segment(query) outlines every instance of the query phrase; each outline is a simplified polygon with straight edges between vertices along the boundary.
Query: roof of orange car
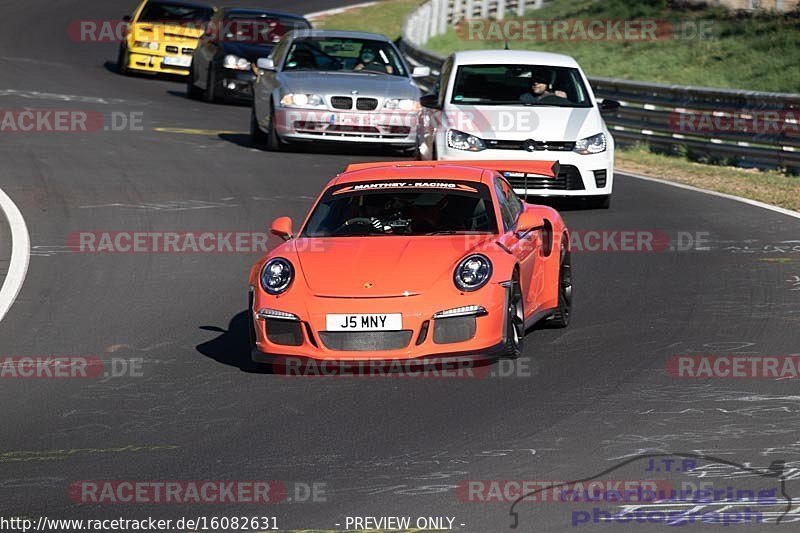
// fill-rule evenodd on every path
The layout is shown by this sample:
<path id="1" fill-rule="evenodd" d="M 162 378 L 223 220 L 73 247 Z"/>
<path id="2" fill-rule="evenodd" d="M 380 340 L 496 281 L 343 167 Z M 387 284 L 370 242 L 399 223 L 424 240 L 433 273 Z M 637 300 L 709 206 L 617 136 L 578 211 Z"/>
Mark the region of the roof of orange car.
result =
<path id="1" fill-rule="evenodd" d="M 335 184 L 354 183 L 367 181 L 416 178 L 423 179 L 434 179 L 442 181 L 458 181 L 481 182 L 487 171 L 501 172 L 508 171 L 513 171 L 552 176 L 558 174 L 558 163 L 543 161 L 495 161 L 473 160 L 457 161 L 409 161 L 379 162 L 351 164 L 330 183 Z"/>

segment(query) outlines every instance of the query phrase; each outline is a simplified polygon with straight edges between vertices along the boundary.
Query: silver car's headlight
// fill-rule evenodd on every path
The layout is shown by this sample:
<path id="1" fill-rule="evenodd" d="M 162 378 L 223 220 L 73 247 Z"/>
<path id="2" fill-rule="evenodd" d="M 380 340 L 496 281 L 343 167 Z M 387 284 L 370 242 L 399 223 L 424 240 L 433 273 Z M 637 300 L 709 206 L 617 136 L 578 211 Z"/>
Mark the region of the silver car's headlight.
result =
<path id="1" fill-rule="evenodd" d="M 483 140 L 476 136 L 452 129 L 447 131 L 446 138 L 448 147 L 461 150 L 472 151 L 481 151 L 487 148 Z"/>
<path id="2" fill-rule="evenodd" d="M 135 41 L 133 46 L 135 47 L 133 48 L 143 48 L 152 50 L 156 50 L 159 48 L 159 44 L 157 42 L 139 41 Z"/>
<path id="3" fill-rule="evenodd" d="M 459 263 L 454 272 L 454 281 L 457 288 L 467 292 L 474 291 L 480 288 L 486 284 L 490 278 L 492 273 L 492 263 L 487 257 L 481 254 L 474 254 L 465 258 Z"/>
<path id="4" fill-rule="evenodd" d="M 606 137 L 603 132 L 583 139 L 576 142 L 573 151 L 583 155 L 600 153 L 606 150 L 607 144 Z"/>
<path id="5" fill-rule="evenodd" d="M 417 111 L 421 109 L 419 101 L 412 99 L 387 99 L 384 105 L 384 109 L 394 110 L 409 111 Z"/>
<path id="6" fill-rule="evenodd" d="M 225 68 L 237 70 L 251 70 L 251 62 L 248 60 L 232 54 L 224 56 L 223 63 L 223 67 Z"/>
<path id="7" fill-rule="evenodd" d="M 294 271 L 292 264 L 286 259 L 278 257 L 270 260 L 266 263 L 262 269 L 260 279 L 262 288 L 268 293 L 274 295 L 280 294 L 287 290 L 293 281 Z"/>
<path id="8" fill-rule="evenodd" d="M 324 100 L 320 95 L 301 93 L 288 93 L 283 96 L 280 101 L 281 105 L 285 106 L 300 107 L 324 107 Z"/>

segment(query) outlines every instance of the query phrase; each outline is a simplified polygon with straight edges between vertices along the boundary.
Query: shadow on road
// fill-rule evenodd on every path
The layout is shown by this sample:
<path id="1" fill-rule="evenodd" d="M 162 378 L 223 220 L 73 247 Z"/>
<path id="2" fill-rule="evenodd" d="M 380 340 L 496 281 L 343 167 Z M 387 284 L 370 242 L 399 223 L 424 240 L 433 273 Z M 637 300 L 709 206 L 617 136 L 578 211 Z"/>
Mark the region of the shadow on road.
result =
<path id="1" fill-rule="evenodd" d="M 245 310 L 235 315 L 230 321 L 227 330 L 217 326 L 200 326 L 198 329 L 220 333 L 217 337 L 196 346 L 196 350 L 207 357 L 225 365 L 234 366 L 245 372 L 256 373 L 270 373 L 269 367 L 264 365 L 258 365 L 251 360 L 250 353 L 248 326 L 248 312 Z"/>

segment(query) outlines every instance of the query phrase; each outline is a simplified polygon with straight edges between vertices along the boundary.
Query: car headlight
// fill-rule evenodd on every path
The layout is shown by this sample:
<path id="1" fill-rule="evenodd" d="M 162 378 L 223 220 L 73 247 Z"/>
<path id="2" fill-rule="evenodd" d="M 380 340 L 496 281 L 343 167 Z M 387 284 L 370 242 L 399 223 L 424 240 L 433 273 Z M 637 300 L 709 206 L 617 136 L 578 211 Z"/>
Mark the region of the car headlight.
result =
<path id="1" fill-rule="evenodd" d="M 407 111 L 417 111 L 421 109 L 421 105 L 417 100 L 411 99 L 387 99 L 384 105 L 384 109 Z"/>
<path id="2" fill-rule="evenodd" d="M 251 67 L 251 62 L 248 60 L 232 54 L 224 56 L 223 63 L 223 67 L 225 68 L 237 70 L 249 70 Z"/>
<path id="3" fill-rule="evenodd" d="M 483 140 L 473 135 L 456 130 L 451 129 L 447 131 L 446 139 L 448 147 L 456 149 L 476 152 L 486 149 L 486 146 Z"/>
<path id="4" fill-rule="evenodd" d="M 606 136 L 602 133 L 601 133 L 582 139 L 576 142 L 573 151 L 583 155 L 600 153 L 606 150 L 607 143 L 606 140 Z"/>
<path id="5" fill-rule="evenodd" d="M 261 274 L 261 287 L 268 293 L 274 295 L 280 294 L 287 290 L 292 282 L 294 275 L 294 270 L 292 265 L 288 260 L 279 257 L 269 260 L 262 269 Z"/>
<path id="6" fill-rule="evenodd" d="M 285 106 L 304 107 L 319 107 L 324 106 L 324 100 L 320 95 L 299 93 L 288 93 L 281 98 L 280 103 Z"/>
<path id="7" fill-rule="evenodd" d="M 486 256 L 479 254 L 475 254 L 467 257 L 460 262 L 456 268 L 454 274 L 454 281 L 457 288 L 467 292 L 474 291 L 480 288 L 486 284 L 490 278 L 492 273 L 492 263 Z"/>
<path id="8" fill-rule="evenodd" d="M 160 45 L 156 42 L 140 41 L 135 41 L 133 46 L 136 48 L 143 48 L 153 50 L 157 50 L 159 46 Z"/>

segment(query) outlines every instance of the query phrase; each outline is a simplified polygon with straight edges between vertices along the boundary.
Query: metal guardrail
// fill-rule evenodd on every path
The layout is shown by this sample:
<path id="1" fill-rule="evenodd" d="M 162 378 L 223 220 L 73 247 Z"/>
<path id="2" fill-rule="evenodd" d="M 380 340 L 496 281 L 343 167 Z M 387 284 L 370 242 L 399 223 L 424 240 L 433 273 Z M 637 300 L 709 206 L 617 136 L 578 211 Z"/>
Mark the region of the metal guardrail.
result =
<path id="1" fill-rule="evenodd" d="M 597 99 L 618 100 L 622 105 L 617 112 L 603 115 L 618 144 L 647 144 L 663 151 L 689 153 L 693 159 L 762 168 L 779 168 L 800 174 L 800 95 L 684 86 L 593 77 L 589 79 Z M 541 6 L 541 1 L 508 0 L 430 0 L 411 12 L 405 19 L 398 47 L 412 64 L 431 67 L 432 75 L 419 83 L 429 91 L 434 85 L 445 57 L 423 48 L 429 37 L 445 33 L 447 27 L 465 18 L 502 18 L 502 14 L 512 12 L 518 15 Z"/>

